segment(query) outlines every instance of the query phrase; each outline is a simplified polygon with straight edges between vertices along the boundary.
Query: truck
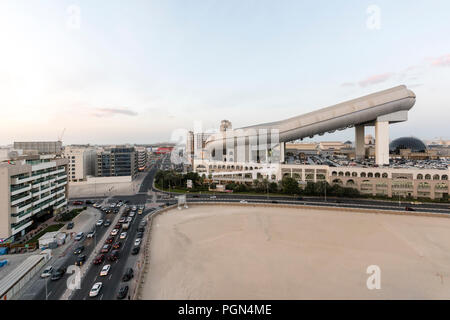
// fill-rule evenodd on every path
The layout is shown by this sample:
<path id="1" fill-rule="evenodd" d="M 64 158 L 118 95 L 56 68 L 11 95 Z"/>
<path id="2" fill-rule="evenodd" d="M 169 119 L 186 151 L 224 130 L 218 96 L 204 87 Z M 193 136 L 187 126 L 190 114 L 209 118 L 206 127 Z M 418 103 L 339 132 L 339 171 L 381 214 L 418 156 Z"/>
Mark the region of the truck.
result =
<path id="1" fill-rule="evenodd" d="M 130 225 L 130 224 L 128 221 L 127 223 L 123 223 L 122 225 L 122 229 L 124 230 L 128 230 L 128 229 Z"/>

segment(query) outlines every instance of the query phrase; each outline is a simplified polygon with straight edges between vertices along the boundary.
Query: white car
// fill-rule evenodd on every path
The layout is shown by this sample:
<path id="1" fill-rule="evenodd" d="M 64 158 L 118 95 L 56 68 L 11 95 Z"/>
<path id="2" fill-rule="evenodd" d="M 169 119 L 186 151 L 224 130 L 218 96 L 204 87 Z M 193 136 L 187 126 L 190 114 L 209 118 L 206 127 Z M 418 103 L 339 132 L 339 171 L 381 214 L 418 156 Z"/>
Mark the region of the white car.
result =
<path id="1" fill-rule="evenodd" d="M 113 229 L 110 234 L 112 236 L 116 236 L 118 234 L 119 230 L 117 229 Z"/>
<path id="2" fill-rule="evenodd" d="M 51 276 L 53 269 L 53 267 L 51 266 L 47 266 L 49 267 L 46 267 L 40 276 L 42 278 L 46 278 Z"/>
<path id="3" fill-rule="evenodd" d="M 122 232 L 120 235 L 120 239 L 125 239 L 127 235 L 127 232 Z"/>
<path id="4" fill-rule="evenodd" d="M 110 270 L 111 266 L 112 265 L 107 264 L 109 265 L 104 265 L 100 273 L 100 276 L 107 276 Z"/>
<path id="5" fill-rule="evenodd" d="M 134 245 L 137 246 L 139 246 L 141 243 L 142 239 L 141 238 L 137 238 L 135 241 Z"/>
<path id="6" fill-rule="evenodd" d="M 210 199 L 217 199 L 217 196 L 211 196 Z"/>
<path id="7" fill-rule="evenodd" d="M 245 200 L 242 200 L 239 202 L 244 204 L 245 203 L 249 203 Z"/>
<path id="8" fill-rule="evenodd" d="M 129 217 L 134 217 L 135 216 L 135 212 L 130 212 Z"/>
<path id="9" fill-rule="evenodd" d="M 99 293 L 102 287 L 102 282 L 98 282 L 94 284 L 89 293 L 89 297 L 96 297 Z"/>
<path id="10" fill-rule="evenodd" d="M 131 217 L 127 217 L 126 222 L 129 223 L 133 220 L 133 217 L 129 216 Z"/>
<path id="11" fill-rule="evenodd" d="M 98 226 L 102 226 L 104 222 L 102 219 L 101 219 L 97 221 L 96 225 Z"/>

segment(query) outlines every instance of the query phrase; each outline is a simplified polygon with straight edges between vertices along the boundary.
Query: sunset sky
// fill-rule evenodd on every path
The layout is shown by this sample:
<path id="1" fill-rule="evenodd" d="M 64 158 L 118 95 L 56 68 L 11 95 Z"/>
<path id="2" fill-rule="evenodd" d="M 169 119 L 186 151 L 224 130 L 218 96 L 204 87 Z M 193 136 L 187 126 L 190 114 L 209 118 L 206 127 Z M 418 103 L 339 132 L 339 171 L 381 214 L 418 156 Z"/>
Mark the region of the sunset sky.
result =
<path id="1" fill-rule="evenodd" d="M 178 128 L 192 129 L 195 121 L 200 121 L 205 129 L 218 127 L 221 119 L 228 119 L 237 127 L 287 118 L 404 83 L 417 94 L 417 102 L 409 114 L 409 121 L 391 126 L 391 139 L 401 136 L 416 136 L 423 139 L 439 137 L 450 139 L 450 32 L 450 1 L 309 1 L 223 0 L 219 1 L 123 0 L 68 1 L 62 0 L 0 0 L 0 105 L 2 113 L 0 120 L 0 145 L 22 140 L 55 140 L 65 127 L 64 143 L 150 143 L 169 140 L 172 131 Z M 322 136 L 321 140 L 354 140 L 354 132 L 350 129 L 336 134 Z M 373 18 L 372 5 L 379 9 L 379 22 L 374 28 L 367 20 Z"/>

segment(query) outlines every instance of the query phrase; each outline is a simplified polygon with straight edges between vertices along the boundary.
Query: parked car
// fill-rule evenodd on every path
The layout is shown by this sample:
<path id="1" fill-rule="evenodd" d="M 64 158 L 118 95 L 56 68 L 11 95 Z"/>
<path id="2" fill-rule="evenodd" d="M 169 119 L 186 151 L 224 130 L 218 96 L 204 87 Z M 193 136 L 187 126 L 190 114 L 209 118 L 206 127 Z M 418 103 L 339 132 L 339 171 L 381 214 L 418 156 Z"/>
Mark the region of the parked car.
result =
<path id="1" fill-rule="evenodd" d="M 112 248 L 115 249 L 120 249 L 122 245 L 122 243 L 120 242 L 116 242 L 113 246 Z"/>
<path id="2" fill-rule="evenodd" d="M 124 223 L 126 219 L 125 217 L 121 217 L 118 221 L 118 223 Z"/>
<path id="3" fill-rule="evenodd" d="M 104 222 L 101 218 L 100 220 L 97 221 L 96 226 L 102 226 Z"/>
<path id="4" fill-rule="evenodd" d="M 85 204 L 86 202 L 86 205 L 91 205 L 95 203 L 91 200 L 86 200 Z"/>
<path id="5" fill-rule="evenodd" d="M 116 224 L 114 228 L 117 229 L 119 229 L 123 226 L 119 223 L 117 224 Z"/>
<path id="6" fill-rule="evenodd" d="M 119 230 L 117 229 L 113 229 L 110 234 L 112 236 L 116 236 L 118 234 Z"/>
<path id="7" fill-rule="evenodd" d="M 144 232 L 145 231 L 145 227 L 141 226 L 139 226 L 137 231 L 140 232 Z"/>
<path id="8" fill-rule="evenodd" d="M 87 238 L 93 238 L 96 233 L 96 232 L 97 231 L 93 230 L 91 231 L 87 234 Z"/>
<path id="9" fill-rule="evenodd" d="M 101 264 L 104 261 L 105 257 L 105 255 L 103 254 L 98 255 L 94 260 L 93 263 L 95 265 Z"/>
<path id="10" fill-rule="evenodd" d="M 101 252 L 101 253 L 105 253 L 109 252 L 109 251 L 111 247 L 111 246 L 110 244 L 106 244 L 102 247 Z"/>
<path id="11" fill-rule="evenodd" d="M 40 276 L 42 278 L 47 278 L 51 276 L 52 275 L 53 267 L 51 266 L 47 266 L 49 267 L 46 267 Z"/>
<path id="12" fill-rule="evenodd" d="M 106 220 L 104 223 L 104 226 L 107 227 L 111 225 L 111 221 L 110 220 Z"/>
<path id="13" fill-rule="evenodd" d="M 61 267 L 52 272 L 51 279 L 52 281 L 56 281 L 62 278 L 66 272 L 66 268 L 62 267 Z"/>
<path id="14" fill-rule="evenodd" d="M 136 246 L 140 246 L 140 245 L 142 241 L 142 239 L 140 238 L 136 238 L 138 239 L 135 239 L 134 245 Z"/>
<path id="15" fill-rule="evenodd" d="M 129 217 L 133 218 L 135 216 L 135 212 L 130 212 Z"/>
<path id="16" fill-rule="evenodd" d="M 122 232 L 120 235 L 120 239 L 125 239 L 127 235 L 127 232 Z"/>
<path id="17" fill-rule="evenodd" d="M 131 254 L 132 252 L 132 255 L 136 255 L 138 254 L 140 250 L 140 246 L 135 246 L 137 247 L 133 247 Z"/>
<path id="18" fill-rule="evenodd" d="M 411 207 L 408 206 L 404 208 L 406 209 L 404 210 L 409 211 L 416 211 Z"/>
<path id="19" fill-rule="evenodd" d="M 100 276 L 107 276 L 111 268 L 111 265 L 108 264 L 104 266 L 103 267 L 100 273 Z"/>
<path id="20" fill-rule="evenodd" d="M 102 282 L 98 282 L 94 284 L 89 293 L 89 297 L 96 297 L 99 293 L 101 290 L 102 286 Z"/>
<path id="21" fill-rule="evenodd" d="M 81 266 L 85 263 L 86 259 L 86 255 L 80 255 L 77 259 L 75 263 L 76 266 Z"/>
<path id="22" fill-rule="evenodd" d="M 249 202 L 245 200 L 241 200 L 240 203 L 245 204 Z"/>
<path id="23" fill-rule="evenodd" d="M 131 216 L 127 218 L 126 221 L 128 223 L 132 222 L 133 218 Z"/>
<path id="24" fill-rule="evenodd" d="M 83 205 L 84 202 L 80 200 L 76 200 L 78 201 L 73 201 L 72 205 L 76 206 Z"/>
<path id="25" fill-rule="evenodd" d="M 143 238 L 144 233 L 142 232 L 138 232 L 137 234 L 137 238 Z"/>
<path id="26" fill-rule="evenodd" d="M 83 232 L 79 232 L 79 234 L 78 232 L 74 239 L 75 241 L 79 241 L 84 237 L 84 233 Z"/>
<path id="27" fill-rule="evenodd" d="M 81 253 L 84 249 L 86 247 L 82 246 L 77 247 L 74 251 L 74 254 L 77 255 Z"/>
<path id="28" fill-rule="evenodd" d="M 118 299 L 123 299 L 127 296 L 128 292 L 129 289 L 127 285 L 124 285 L 126 286 L 120 288 L 117 296 Z"/>
<path id="29" fill-rule="evenodd" d="M 125 282 L 129 281 L 130 280 L 134 277 L 134 272 L 132 268 L 127 268 L 122 278 L 122 281 Z"/>
<path id="30" fill-rule="evenodd" d="M 74 225 L 74 222 L 69 222 L 67 225 L 67 230 L 73 229 Z"/>

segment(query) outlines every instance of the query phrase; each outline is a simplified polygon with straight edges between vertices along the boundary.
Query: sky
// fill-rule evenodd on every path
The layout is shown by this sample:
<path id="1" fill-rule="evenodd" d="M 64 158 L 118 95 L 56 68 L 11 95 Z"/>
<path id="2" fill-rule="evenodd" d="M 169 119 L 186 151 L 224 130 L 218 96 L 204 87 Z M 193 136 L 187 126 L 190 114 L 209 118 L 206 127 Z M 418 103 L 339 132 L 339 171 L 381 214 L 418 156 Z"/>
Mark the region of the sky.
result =
<path id="1" fill-rule="evenodd" d="M 450 40 L 449 1 L 379 1 L 221 0 L 158 0 L 92 0 L 0 0 L 0 145 L 22 140 L 56 140 L 64 130 L 63 144 L 84 143 L 98 144 L 151 143 L 169 140 L 176 129 L 193 129 L 199 123 L 204 130 L 218 127 L 222 119 L 231 120 L 234 128 L 288 118 L 404 83 L 417 94 L 416 104 L 410 112 L 408 121 L 390 126 L 390 137 L 415 136 L 423 139 L 442 138 L 450 139 Z M 327 134 L 314 140 L 354 140 L 354 130 L 349 129 L 335 134 Z"/>

